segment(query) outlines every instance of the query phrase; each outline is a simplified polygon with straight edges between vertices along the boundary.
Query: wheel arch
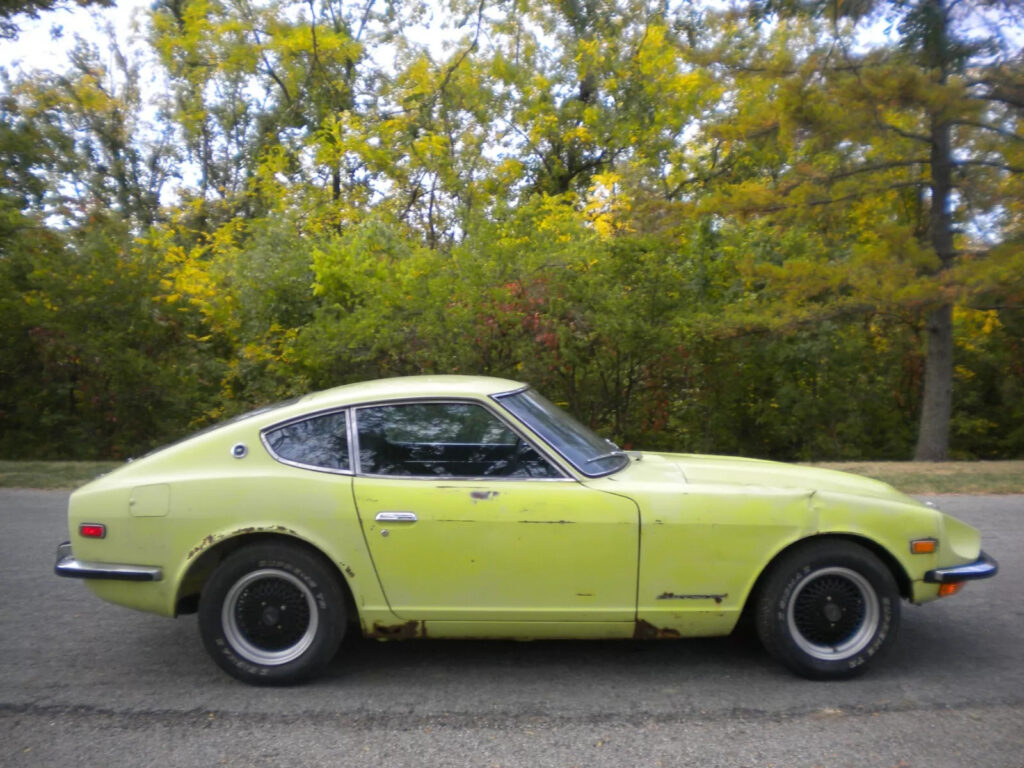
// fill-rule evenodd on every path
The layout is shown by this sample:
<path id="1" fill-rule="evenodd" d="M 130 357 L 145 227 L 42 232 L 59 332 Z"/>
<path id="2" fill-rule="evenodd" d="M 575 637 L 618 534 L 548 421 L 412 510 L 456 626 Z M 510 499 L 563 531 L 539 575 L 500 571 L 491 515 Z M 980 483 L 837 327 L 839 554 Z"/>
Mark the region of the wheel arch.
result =
<path id="1" fill-rule="evenodd" d="M 900 596 L 909 600 L 913 592 L 911 580 L 902 565 L 886 547 L 867 537 L 849 533 L 823 533 L 797 540 L 780 550 L 765 564 L 747 595 L 742 614 L 749 618 L 749 612 L 753 610 L 764 583 L 775 564 L 795 550 L 807 547 L 811 547 L 830 541 L 845 541 L 859 545 L 876 556 L 891 573 L 896 583 Z"/>
<path id="2" fill-rule="evenodd" d="M 297 536 L 276 532 L 253 532 L 226 538 L 202 551 L 187 568 L 179 584 L 175 602 L 175 615 L 196 613 L 202 590 L 210 576 L 221 562 L 235 552 L 246 547 L 263 544 L 279 544 L 298 548 L 319 559 L 335 577 L 345 598 L 347 613 L 351 622 L 358 622 L 358 614 L 352 590 L 340 566 L 316 546 Z"/>

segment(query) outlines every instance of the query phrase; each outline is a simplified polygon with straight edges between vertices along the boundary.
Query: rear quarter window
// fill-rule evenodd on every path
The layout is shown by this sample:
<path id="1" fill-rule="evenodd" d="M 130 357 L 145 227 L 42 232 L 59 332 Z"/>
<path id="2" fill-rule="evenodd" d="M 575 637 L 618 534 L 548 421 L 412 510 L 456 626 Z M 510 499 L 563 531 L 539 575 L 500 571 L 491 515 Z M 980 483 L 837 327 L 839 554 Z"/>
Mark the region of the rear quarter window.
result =
<path id="1" fill-rule="evenodd" d="M 347 412 L 341 411 L 315 416 L 268 429 L 264 433 L 265 443 L 273 456 L 282 462 L 309 467 L 347 472 L 351 468 L 347 430 Z"/>

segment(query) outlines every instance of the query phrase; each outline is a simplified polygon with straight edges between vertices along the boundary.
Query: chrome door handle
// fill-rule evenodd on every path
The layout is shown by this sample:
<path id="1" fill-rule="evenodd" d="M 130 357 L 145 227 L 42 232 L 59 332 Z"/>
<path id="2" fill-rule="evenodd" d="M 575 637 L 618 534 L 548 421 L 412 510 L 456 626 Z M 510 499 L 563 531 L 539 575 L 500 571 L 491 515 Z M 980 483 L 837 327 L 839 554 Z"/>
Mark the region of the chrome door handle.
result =
<path id="1" fill-rule="evenodd" d="M 418 518 L 414 512 L 408 511 L 381 511 L 375 517 L 375 521 L 380 522 L 416 522 Z"/>

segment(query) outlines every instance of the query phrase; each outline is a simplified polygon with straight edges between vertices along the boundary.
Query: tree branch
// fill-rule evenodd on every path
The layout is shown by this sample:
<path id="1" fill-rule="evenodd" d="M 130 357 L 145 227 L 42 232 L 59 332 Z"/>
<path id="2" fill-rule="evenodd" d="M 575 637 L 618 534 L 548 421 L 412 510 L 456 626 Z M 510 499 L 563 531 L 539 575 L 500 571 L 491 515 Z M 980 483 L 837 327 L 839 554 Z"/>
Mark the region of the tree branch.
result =
<path id="1" fill-rule="evenodd" d="M 368 23 L 375 0 L 367 0 L 356 33 L 353 37 L 356 41 L 361 40 L 365 29 Z"/>
<path id="2" fill-rule="evenodd" d="M 447 69 L 444 77 L 438 87 L 437 92 L 443 92 L 447 87 L 454 73 L 471 52 L 476 49 L 482 27 L 482 16 L 485 9 L 485 4 L 486 0 L 481 0 L 478 4 L 476 15 L 476 25 L 473 38 L 469 45 L 464 49 L 453 63 Z"/>
<path id="3" fill-rule="evenodd" d="M 966 87 L 971 88 L 981 86 L 988 88 L 987 92 L 975 97 L 981 100 L 998 102 L 1024 110 L 1024 88 L 1015 84 L 1005 84 L 987 77 L 967 81 Z"/>
<path id="4" fill-rule="evenodd" d="M 706 183 L 725 174 L 728 170 L 723 168 L 712 172 L 701 175 L 694 175 L 678 182 L 672 187 L 665 190 L 666 199 L 674 200 L 684 188 L 692 184 L 699 183 Z"/>
<path id="5" fill-rule="evenodd" d="M 931 160 L 925 159 L 913 159 L 915 160 L 897 161 L 893 161 L 868 165 L 832 174 L 826 178 L 830 181 L 834 181 L 842 178 L 846 178 L 864 173 L 869 173 L 903 167 L 909 167 L 929 164 Z"/>
<path id="6" fill-rule="evenodd" d="M 973 127 L 993 132 L 1006 138 L 1017 141 L 1024 142 L 1024 136 L 997 126 L 990 125 L 979 121 L 963 120 L 956 120 L 952 121 L 952 125 Z"/>
<path id="7" fill-rule="evenodd" d="M 913 133 L 899 128 L 887 122 L 880 117 L 878 117 L 878 125 L 883 129 L 891 131 L 903 138 L 924 143 L 930 142 L 930 137 L 922 134 Z"/>
<path id="8" fill-rule="evenodd" d="M 846 195 L 839 197 L 788 204 L 782 204 L 770 206 L 742 209 L 744 213 L 773 213 L 797 208 L 805 206 L 823 206 L 841 203 L 888 191 L 904 188 L 925 186 L 926 182 L 922 181 L 910 181 L 890 184 L 880 188 Z"/>
<path id="9" fill-rule="evenodd" d="M 962 160 L 952 162 L 953 167 L 965 167 L 972 166 L 989 167 L 1013 173 L 1024 173 L 1024 168 L 1001 163 L 996 161 L 980 160 Z"/>

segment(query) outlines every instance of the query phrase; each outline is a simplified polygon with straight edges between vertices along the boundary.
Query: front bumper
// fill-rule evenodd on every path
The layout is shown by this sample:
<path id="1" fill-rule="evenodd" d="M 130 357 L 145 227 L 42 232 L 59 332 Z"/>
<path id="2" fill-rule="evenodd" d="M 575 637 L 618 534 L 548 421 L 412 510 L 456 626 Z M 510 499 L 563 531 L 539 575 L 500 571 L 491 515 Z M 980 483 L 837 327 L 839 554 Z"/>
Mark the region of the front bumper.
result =
<path id="1" fill-rule="evenodd" d="M 158 567 L 122 564 L 100 563 L 90 563 L 77 560 L 73 556 L 70 542 L 63 542 L 58 546 L 55 573 L 63 577 L 134 581 L 162 581 L 162 571 Z"/>
<path id="2" fill-rule="evenodd" d="M 975 580 L 993 577 L 998 571 L 998 563 L 984 552 L 981 552 L 978 559 L 973 562 L 961 565 L 934 569 L 927 572 L 922 580 L 927 583 L 936 583 L 940 584 L 961 582 L 971 580 Z"/>

